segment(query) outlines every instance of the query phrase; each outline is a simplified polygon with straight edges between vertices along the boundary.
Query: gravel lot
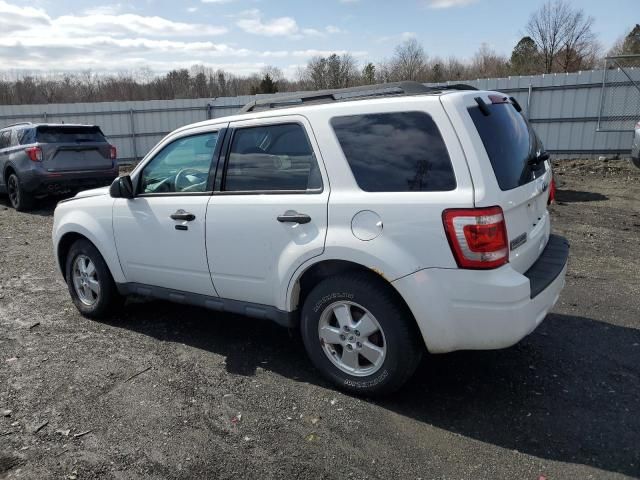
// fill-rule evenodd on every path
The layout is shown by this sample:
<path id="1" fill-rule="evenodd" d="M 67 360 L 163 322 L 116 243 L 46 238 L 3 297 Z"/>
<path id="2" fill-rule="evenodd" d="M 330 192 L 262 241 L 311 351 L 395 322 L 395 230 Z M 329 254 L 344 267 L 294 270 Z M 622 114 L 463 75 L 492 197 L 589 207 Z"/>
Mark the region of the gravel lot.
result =
<path id="1" fill-rule="evenodd" d="M 621 162 L 565 161 L 556 168 L 560 191 L 553 210 L 554 230 L 568 237 L 572 245 L 567 287 L 555 309 L 536 332 L 511 349 L 491 352 L 463 352 L 426 358 L 412 382 L 395 396 L 379 400 L 356 399 L 333 390 L 309 365 L 298 335 L 266 322 L 155 301 L 132 301 L 122 316 L 103 323 L 87 321 L 77 314 L 53 262 L 50 235 L 54 202 L 48 201 L 32 214 L 17 213 L 0 200 L 0 478 L 102 478 L 135 479 L 166 478 L 318 478 L 497 479 L 640 478 L 640 174 Z"/>

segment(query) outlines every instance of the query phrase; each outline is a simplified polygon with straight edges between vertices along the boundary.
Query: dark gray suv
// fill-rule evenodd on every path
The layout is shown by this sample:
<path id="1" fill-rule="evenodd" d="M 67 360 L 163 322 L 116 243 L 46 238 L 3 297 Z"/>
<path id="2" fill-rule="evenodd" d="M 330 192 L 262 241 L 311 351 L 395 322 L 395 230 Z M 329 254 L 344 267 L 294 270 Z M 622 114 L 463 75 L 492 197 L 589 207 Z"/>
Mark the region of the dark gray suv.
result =
<path id="1" fill-rule="evenodd" d="M 115 147 L 108 142 L 98 126 L 86 125 L 20 123 L 0 129 L 0 193 L 7 193 L 13 207 L 21 211 L 30 209 L 33 205 L 34 200 L 51 194 L 72 193 L 84 189 L 109 185 L 118 175 L 117 155 Z"/>

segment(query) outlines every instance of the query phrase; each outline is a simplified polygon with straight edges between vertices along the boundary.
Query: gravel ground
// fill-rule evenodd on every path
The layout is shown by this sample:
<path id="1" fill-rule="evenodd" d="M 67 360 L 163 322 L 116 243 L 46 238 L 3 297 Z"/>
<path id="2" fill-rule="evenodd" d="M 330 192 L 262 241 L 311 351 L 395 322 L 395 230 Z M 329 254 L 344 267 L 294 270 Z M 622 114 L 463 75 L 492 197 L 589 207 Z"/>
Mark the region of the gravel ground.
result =
<path id="1" fill-rule="evenodd" d="M 553 207 L 554 230 L 568 237 L 572 244 L 567 286 L 557 306 L 537 331 L 513 348 L 490 352 L 463 352 L 426 358 L 410 385 L 392 397 L 370 401 L 335 392 L 310 366 L 298 335 L 266 322 L 155 301 L 132 301 L 122 316 L 102 323 L 85 320 L 76 311 L 54 266 L 50 237 L 54 201 L 49 201 L 31 214 L 17 213 L 0 200 L 0 478 L 79 478 L 147 479 L 156 478 L 318 478 L 497 479 L 640 478 L 640 455 L 640 174 L 621 162 L 565 161 L 557 166 L 558 204 Z"/>

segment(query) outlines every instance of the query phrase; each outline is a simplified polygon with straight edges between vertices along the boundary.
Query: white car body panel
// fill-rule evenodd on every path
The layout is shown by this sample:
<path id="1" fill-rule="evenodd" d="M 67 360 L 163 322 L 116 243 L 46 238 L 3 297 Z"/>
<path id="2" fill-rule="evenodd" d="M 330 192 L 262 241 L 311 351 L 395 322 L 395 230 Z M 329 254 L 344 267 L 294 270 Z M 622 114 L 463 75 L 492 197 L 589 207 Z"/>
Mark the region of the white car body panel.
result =
<path id="1" fill-rule="evenodd" d="M 93 195 L 75 198 L 73 200 L 60 203 L 55 210 L 54 221 L 52 232 L 52 236 L 56 258 L 58 261 L 58 245 L 65 234 L 79 234 L 91 241 L 102 254 L 116 282 L 123 283 L 127 281 L 121 268 L 117 252 L 115 248 L 112 224 L 112 206 L 115 200 L 107 194 Z M 64 274 L 65 265 L 58 263 L 60 270 Z"/>

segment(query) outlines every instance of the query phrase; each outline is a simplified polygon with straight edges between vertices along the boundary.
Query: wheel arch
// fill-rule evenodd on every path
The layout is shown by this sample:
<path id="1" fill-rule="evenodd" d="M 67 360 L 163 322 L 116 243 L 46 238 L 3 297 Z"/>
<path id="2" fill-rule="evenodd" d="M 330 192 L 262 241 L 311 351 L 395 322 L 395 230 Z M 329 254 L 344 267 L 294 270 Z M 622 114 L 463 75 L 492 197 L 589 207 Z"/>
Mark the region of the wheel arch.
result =
<path id="1" fill-rule="evenodd" d="M 14 165 L 10 163 L 7 163 L 4 168 L 2 178 L 4 185 L 7 185 L 8 177 L 14 172 L 17 176 L 17 171 Z"/>
<path id="2" fill-rule="evenodd" d="M 393 284 L 380 272 L 371 268 L 356 262 L 340 259 L 324 259 L 310 265 L 305 269 L 298 273 L 297 277 L 292 281 L 288 301 L 288 305 L 291 311 L 300 310 L 306 297 L 313 288 L 320 282 L 327 278 L 346 273 L 361 273 L 370 277 L 371 281 L 383 286 L 389 290 L 412 318 L 417 323 L 413 314 L 407 303 Z"/>
<path id="3" fill-rule="evenodd" d="M 69 251 L 72 245 L 78 240 L 84 239 L 91 243 L 94 247 L 100 251 L 90 239 L 80 233 L 74 232 L 67 232 L 59 240 L 56 251 L 56 255 L 61 272 L 64 279 L 67 280 L 66 275 L 66 263 Z"/>

